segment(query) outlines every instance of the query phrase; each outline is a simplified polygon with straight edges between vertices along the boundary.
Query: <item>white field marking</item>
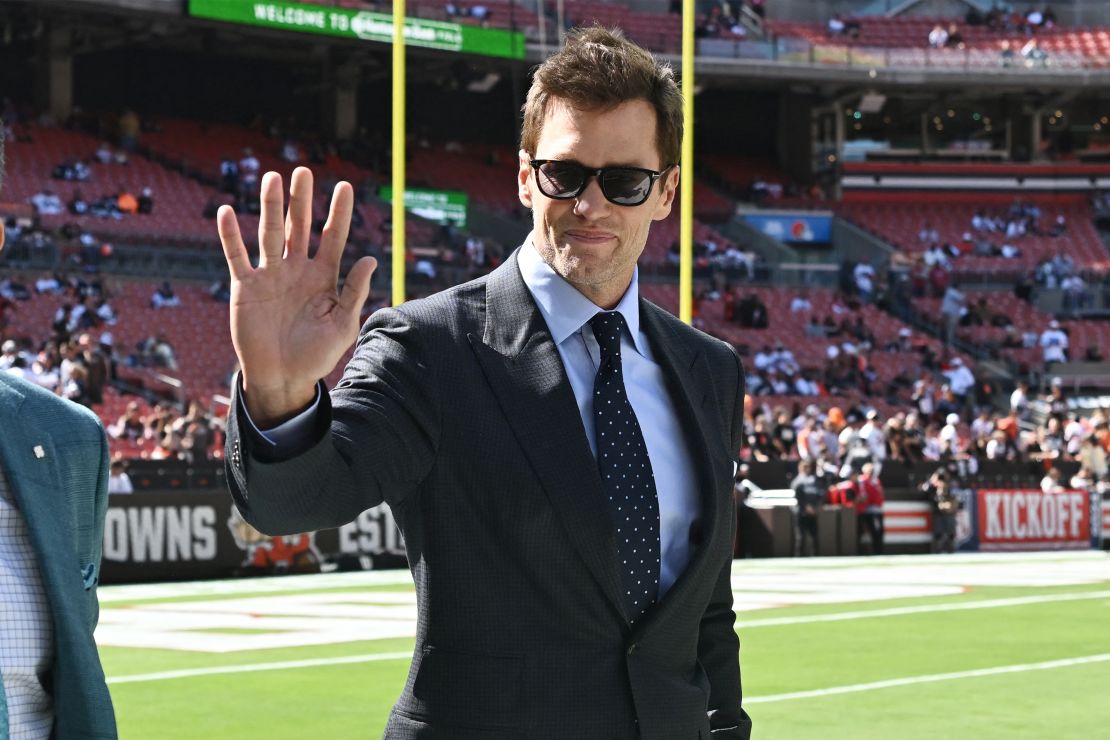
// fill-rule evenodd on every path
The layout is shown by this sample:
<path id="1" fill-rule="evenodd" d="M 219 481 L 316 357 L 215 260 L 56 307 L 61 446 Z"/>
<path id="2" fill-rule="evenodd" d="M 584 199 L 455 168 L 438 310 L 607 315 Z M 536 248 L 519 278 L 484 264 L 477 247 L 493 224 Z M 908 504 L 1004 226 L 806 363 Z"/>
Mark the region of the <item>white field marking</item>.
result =
<path id="1" fill-rule="evenodd" d="M 1036 663 L 1020 664 L 983 669 L 908 677 L 867 683 L 757 697 L 745 697 L 744 702 L 748 704 L 766 703 L 864 692 L 887 688 L 988 676 L 1022 673 L 1091 664 L 1110 661 L 1110 653 Z"/>
<path id="2" fill-rule="evenodd" d="M 187 669 L 154 673 L 129 675 L 107 678 L 107 684 L 117 684 L 154 681 L 215 675 L 336 665 L 407 659 L 412 659 L 412 652 L 394 652 L 388 653 L 348 656 L 322 659 L 311 659 L 292 661 L 211 667 L 207 668 Z"/>
<path id="3" fill-rule="evenodd" d="M 777 626 L 887 617 L 927 613 L 1021 606 L 1035 604 L 1110 598 L 1110 590 L 1097 591 L 981 600 L 971 602 L 936 604 L 814 615 L 792 617 L 772 618 L 739 622 L 738 626 L 742 630 L 757 627 Z"/>
<path id="4" fill-rule="evenodd" d="M 134 606 L 103 609 L 95 635 L 99 645 L 134 648 L 155 648 L 196 652 L 227 652 L 341 643 L 392 638 L 410 638 L 415 636 L 417 619 L 416 596 L 414 592 L 367 591 L 359 593 L 337 592 L 262 596 L 240 599 L 223 599 L 174 603 L 159 602 Z"/>
<path id="5" fill-rule="evenodd" d="M 98 587 L 98 598 L 101 603 L 207 596 L 240 595 L 264 593 L 283 593 L 296 590 L 313 591 L 346 588 L 404 585 L 412 585 L 412 575 L 406 570 L 384 570 L 343 573 L 298 575 L 168 583 L 112 585 Z"/>

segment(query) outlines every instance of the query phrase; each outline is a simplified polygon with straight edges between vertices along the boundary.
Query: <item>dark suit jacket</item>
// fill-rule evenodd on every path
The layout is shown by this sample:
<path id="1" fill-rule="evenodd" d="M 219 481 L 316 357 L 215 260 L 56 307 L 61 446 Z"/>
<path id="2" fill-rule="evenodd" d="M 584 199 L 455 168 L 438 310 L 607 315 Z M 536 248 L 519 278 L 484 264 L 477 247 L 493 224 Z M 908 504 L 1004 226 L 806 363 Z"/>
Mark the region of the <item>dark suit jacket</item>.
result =
<path id="1" fill-rule="evenodd" d="M 515 255 L 486 278 L 371 316 L 341 382 L 325 398 L 312 443 L 289 460 L 275 460 L 245 421 L 237 398 L 228 428 L 228 481 L 244 519 L 263 532 L 278 534 L 338 526 L 385 500 L 403 530 L 419 606 L 416 650 L 406 685 L 386 727 L 386 739 L 493 740 L 504 738 L 690 740 L 717 738 L 748 738 L 751 724 L 743 712 L 730 578 L 733 531 L 733 465 L 742 435 L 743 374 L 735 351 L 643 300 L 641 322 L 667 378 L 695 458 L 703 508 L 700 541 L 686 570 L 661 602 L 632 628 L 623 610 L 614 534 L 598 471 L 560 355 L 520 275 Z"/>
<path id="2" fill-rule="evenodd" d="M 109 462 L 107 442 L 99 420 L 91 411 L 0 371 L 0 461 L 10 489 L 27 524 L 53 617 L 55 656 L 51 672 L 44 682 L 53 697 L 55 716 L 54 737 L 60 740 L 99 740 L 117 737 L 113 709 L 93 636 L 99 613 L 96 593 L 108 496 L 107 489 Z"/>

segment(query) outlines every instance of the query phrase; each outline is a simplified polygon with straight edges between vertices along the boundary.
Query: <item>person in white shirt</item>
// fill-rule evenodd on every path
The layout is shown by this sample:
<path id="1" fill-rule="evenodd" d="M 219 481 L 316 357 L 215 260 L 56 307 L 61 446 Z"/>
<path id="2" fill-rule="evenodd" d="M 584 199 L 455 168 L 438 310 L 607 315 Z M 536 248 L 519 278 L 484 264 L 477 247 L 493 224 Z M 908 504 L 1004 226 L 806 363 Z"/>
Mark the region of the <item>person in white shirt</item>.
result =
<path id="1" fill-rule="evenodd" d="M 946 29 L 938 23 L 930 32 L 928 36 L 928 43 L 930 47 L 937 49 L 944 48 L 948 40 L 949 35 Z"/>
<path id="2" fill-rule="evenodd" d="M 113 460 L 110 467 L 110 474 L 108 484 L 108 494 L 130 494 L 134 492 L 133 485 L 125 468 L 122 460 Z"/>
<path id="3" fill-rule="evenodd" d="M 960 422 L 959 414 L 951 413 L 946 417 L 946 425 L 940 430 L 939 437 L 943 450 L 953 454 L 958 451 L 959 443 L 959 435 L 958 426 Z"/>
<path id="4" fill-rule="evenodd" d="M 790 307 L 791 313 L 806 312 L 812 310 L 812 303 L 805 294 L 799 294 L 793 298 Z"/>
<path id="5" fill-rule="evenodd" d="M 875 271 L 868 260 L 865 259 L 856 265 L 853 271 L 854 281 L 861 300 L 866 303 L 870 303 L 874 290 Z"/>
<path id="6" fill-rule="evenodd" d="M 1011 394 L 1009 403 L 1011 411 L 1015 412 L 1019 418 L 1027 418 L 1029 410 L 1028 384 L 1023 381 L 1019 381 L 1016 388 Z"/>
<path id="7" fill-rule="evenodd" d="M 951 366 L 944 374 L 948 379 L 948 384 L 955 395 L 962 400 L 965 399 L 974 386 L 976 381 L 974 375 L 959 356 L 952 359 Z"/>
<path id="8" fill-rule="evenodd" d="M 1041 490 L 1045 493 L 1056 493 L 1064 491 L 1065 489 L 1061 482 L 1062 476 L 1060 469 L 1052 466 L 1042 479 L 1040 483 Z"/>
<path id="9" fill-rule="evenodd" d="M 878 412 L 874 410 L 869 410 L 866 415 L 866 421 L 859 431 L 859 436 L 867 445 L 871 453 L 871 458 L 876 468 L 876 476 L 881 472 L 881 465 L 887 456 L 886 436 Z"/>
<path id="10" fill-rule="evenodd" d="M 1043 351 L 1043 360 L 1046 365 L 1056 362 L 1066 363 L 1068 361 L 1067 352 L 1069 345 L 1068 335 L 1062 330 L 1058 321 L 1052 319 L 1048 328 L 1040 336 L 1039 343 Z"/>

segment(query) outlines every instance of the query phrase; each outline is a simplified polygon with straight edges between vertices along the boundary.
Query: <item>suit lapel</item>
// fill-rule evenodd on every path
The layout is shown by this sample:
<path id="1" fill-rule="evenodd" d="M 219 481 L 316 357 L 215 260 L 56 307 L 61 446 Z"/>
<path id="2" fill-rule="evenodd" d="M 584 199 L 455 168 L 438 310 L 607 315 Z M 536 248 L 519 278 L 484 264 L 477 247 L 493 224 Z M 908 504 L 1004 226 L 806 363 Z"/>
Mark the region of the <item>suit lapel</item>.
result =
<path id="1" fill-rule="evenodd" d="M 468 337 L 505 416 L 576 550 L 619 614 L 624 616 L 615 540 L 610 514 L 604 505 L 605 495 L 572 390 L 556 346 L 521 277 L 515 254 L 488 277 L 486 293 L 486 323 L 483 337 Z"/>
<path id="2" fill-rule="evenodd" d="M 688 446 L 697 479 L 702 508 L 701 536 L 686 568 L 664 598 L 637 628 L 645 629 L 663 617 L 671 605 L 684 602 L 688 591 L 700 580 L 719 515 L 719 502 L 717 494 L 720 486 L 711 455 L 715 435 L 707 436 L 717 423 L 711 415 L 712 380 L 704 352 L 689 343 L 671 324 L 678 319 L 648 301 L 641 299 L 641 323 L 648 337 L 654 358 L 661 367 Z"/>

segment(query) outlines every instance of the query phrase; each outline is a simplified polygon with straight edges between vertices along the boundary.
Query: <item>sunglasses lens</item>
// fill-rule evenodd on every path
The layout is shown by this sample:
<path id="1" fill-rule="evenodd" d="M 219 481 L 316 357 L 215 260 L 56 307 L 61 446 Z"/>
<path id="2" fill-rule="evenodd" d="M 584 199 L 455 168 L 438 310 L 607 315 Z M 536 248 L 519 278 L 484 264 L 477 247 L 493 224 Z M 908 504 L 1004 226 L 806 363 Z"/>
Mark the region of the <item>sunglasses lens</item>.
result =
<path id="1" fill-rule="evenodd" d="M 584 169 L 578 164 L 566 162 L 546 162 L 538 168 L 537 179 L 540 189 L 546 196 L 553 198 L 563 198 L 572 197 L 578 192 L 582 185 L 584 176 Z"/>
<path id="2" fill-rule="evenodd" d="M 649 195 L 652 183 L 651 176 L 647 173 L 635 169 L 613 168 L 605 171 L 602 176 L 600 183 L 605 196 L 615 203 L 623 205 L 637 205 L 645 201 Z"/>

